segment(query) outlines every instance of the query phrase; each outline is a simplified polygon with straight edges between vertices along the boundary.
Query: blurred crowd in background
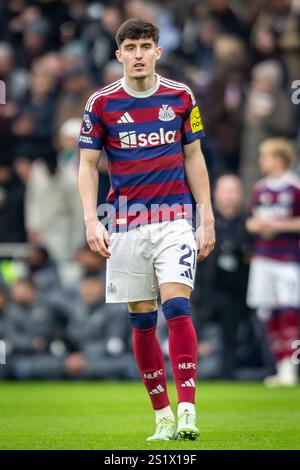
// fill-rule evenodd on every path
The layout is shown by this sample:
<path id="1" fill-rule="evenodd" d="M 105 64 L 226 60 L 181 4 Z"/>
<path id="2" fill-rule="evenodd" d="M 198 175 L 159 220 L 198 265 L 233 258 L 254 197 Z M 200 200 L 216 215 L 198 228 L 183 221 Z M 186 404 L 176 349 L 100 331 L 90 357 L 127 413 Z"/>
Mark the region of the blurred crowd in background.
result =
<path id="1" fill-rule="evenodd" d="M 245 220 L 253 184 L 260 178 L 257 160 L 259 144 L 267 137 L 282 136 L 291 139 L 300 153 L 300 107 L 292 103 L 293 82 L 300 79 L 300 2 L 296 0 L 184 0 L 162 0 L 158 1 L 124 0 L 91 1 L 85 0 L 5 0 L 0 3 L 0 79 L 6 84 L 6 105 L 0 104 L 0 339 L 4 339 L 7 347 L 7 364 L 0 367 L 0 378 L 26 379 L 37 378 L 109 378 L 124 379 L 139 378 L 131 351 L 127 306 L 122 304 L 105 304 L 105 262 L 87 248 L 81 207 L 77 187 L 79 156 L 77 143 L 83 109 L 88 98 L 95 89 L 122 77 L 122 65 L 115 60 L 115 34 L 122 21 L 130 17 L 142 17 L 154 21 L 160 28 L 160 44 L 165 51 L 157 66 L 158 74 L 189 84 L 199 104 L 206 134 L 202 142 L 212 185 L 216 219 L 217 245 L 211 256 L 197 268 L 196 285 L 192 295 L 193 314 L 199 340 L 200 376 L 206 378 L 259 379 L 272 370 L 273 362 L 265 342 L 263 326 L 244 302 L 253 241 L 245 231 Z M 99 203 L 104 203 L 109 187 L 106 162 L 104 157 L 99 164 Z M 159 334 L 166 357 L 168 348 L 165 322 L 160 320 Z"/>

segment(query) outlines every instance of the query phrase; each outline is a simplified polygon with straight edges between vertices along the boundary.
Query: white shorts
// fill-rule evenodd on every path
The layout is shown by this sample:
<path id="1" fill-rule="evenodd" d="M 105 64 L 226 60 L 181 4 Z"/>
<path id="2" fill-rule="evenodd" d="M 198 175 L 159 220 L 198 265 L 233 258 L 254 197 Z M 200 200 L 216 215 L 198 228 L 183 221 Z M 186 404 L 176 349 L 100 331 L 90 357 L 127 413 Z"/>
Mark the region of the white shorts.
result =
<path id="1" fill-rule="evenodd" d="M 292 262 L 282 262 L 261 257 L 257 257 L 252 260 L 250 268 L 247 297 L 247 302 L 248 306 L 253 308 L 272 309 L 288 307 L 300 308 L 300 268 L 299 264 Z"/>
<path id="2" fill-rule="evenodd" d="M 194 232 L 189 222 L 183 219 L 178 220 L 158 222 L 145 225 L 132 229 L 125 233 L 115 233 L 111 235 L 112 246 L 110 246 L 111 258 L 107 260 L 106 279 L 106 303 L 139 301 L 157 299 L 158 287 L 164 282 L 173 282 L 185 284 L 193 288 L 196 268 L 197 251 Z"/>

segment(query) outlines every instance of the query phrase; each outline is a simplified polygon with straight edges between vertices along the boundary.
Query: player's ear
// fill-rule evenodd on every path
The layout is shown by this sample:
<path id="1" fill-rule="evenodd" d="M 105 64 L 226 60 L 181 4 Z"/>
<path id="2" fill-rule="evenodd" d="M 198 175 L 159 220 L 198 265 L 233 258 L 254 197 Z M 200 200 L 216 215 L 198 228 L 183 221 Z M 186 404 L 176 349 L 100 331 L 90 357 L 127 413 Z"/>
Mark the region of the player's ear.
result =
<path id="1" fill-rule="evenodd" d="M 156 47 L 156 60 L 160 59 L 161 56 L 163 51 L 161 47 Z"/>
<path id="2" fill-rule="evenodd" d="M 121 51 L 120 50 L 116 50 L 115 53 L 115 55 L 118 61 L 121 62 L 122 62 L 121 53 Z"/>

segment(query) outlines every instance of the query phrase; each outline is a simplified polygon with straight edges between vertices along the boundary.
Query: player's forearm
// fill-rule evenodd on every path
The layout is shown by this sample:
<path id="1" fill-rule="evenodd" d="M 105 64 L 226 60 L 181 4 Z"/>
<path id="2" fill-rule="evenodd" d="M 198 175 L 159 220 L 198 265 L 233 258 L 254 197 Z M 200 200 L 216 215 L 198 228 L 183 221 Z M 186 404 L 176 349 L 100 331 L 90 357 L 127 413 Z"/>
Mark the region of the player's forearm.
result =
<path id="1" fill-rule="evenodd" d="M 211 201 L 211 196 L 209 179 L 203 155 L 200 151 L 185 159 L 185 170 L 188 183 L 197 204 L 201 205 L 203 207 L 204 215 L 204 223 L 214 223 L 214 218 Z"/>
<path id="2" fill-rule="evenodd" d="M 277 221 L 274 223 L 279 224 L 275 228 L 276 232 L 286 232 L 295 233 L 300 232 L 300 217 L 295 217 L 291 218 Z"/>
<path id="3" fill-rule="evenodd" d="M 83 209 L 84 215 L 84 219 L 86 223 L 93 220 L 97 220 L 97 207 L 98 185 L 99 178 L 98 173 L 97 167 L 93 165 L 86 161 L 82 158 L 80 162 L 78 180 L 78 185 L 79 193 Z"/>

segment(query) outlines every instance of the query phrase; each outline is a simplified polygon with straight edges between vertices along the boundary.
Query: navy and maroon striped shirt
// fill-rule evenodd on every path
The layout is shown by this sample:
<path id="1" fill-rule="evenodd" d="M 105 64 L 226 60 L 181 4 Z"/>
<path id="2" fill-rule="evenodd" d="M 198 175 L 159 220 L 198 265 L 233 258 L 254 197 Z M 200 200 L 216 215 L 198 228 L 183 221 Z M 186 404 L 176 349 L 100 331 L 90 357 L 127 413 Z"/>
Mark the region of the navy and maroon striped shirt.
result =
<path id="1" fill-rule="evenodd" d="M 185 218 L 190 219 L 194 200 L 185 176 L 183 146 L 201 138 L 204 134 L 200 113 L 190 89 L 186 85 L 156 75 L 156 84 L 152 89 L 145 92 L 138 92 L 128 88 L 123 78 L 104 88 L 98 90 L 90 97 L 85 107 L 79 143 L 80 148 L 104 150 L 108 161 L 108 170 L 111 186 L 107 199 L 114 209 L 114 214 L 110 224 L 110 231 L 123 231 L 138 225 L 155 221 L 169 220 L 171 207 L 171 219 Z"/>
<path id="2" fill-rule="evenodd" d="M 277 179 L 265 178 L 257 183 L 254 188 L 250 214 L 263 220 L 278 219 L 283 220 L 289 218 L 300 217 L 300 181 L 299 177 L 291 172 L 287 172 L 281 177 Z M 271 236 L 256 236 L 254 255 L 269 258 L 285 262 L 300 262 L 300 233 L 293 233 L 284 232 Z"/>

